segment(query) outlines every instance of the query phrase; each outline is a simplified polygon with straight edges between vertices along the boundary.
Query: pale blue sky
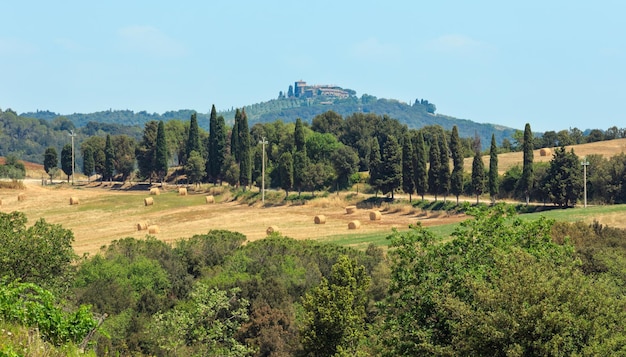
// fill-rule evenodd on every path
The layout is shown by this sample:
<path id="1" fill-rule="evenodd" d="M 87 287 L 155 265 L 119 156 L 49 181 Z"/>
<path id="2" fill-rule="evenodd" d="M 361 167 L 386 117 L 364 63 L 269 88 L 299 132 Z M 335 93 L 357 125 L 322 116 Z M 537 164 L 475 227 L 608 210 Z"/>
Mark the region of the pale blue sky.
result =
<path id="1" fill-rule="evenodd" d="M 368 1 L 58 1 L 19 1 L 4 1 L 0 8 L 0 106 L 22 112 L 48 110 L 63 114 L 84 113 L 112 109 L 126 109 L 162 113 L 169 110 L 190 109 L 208 113 L 213 103 L 220 111 L 272 99 L 300 78 L 311 84 L 334 84 L 379 97 L 411 101 L 421 97 L 436 104 L 438 113 L 476 121 L 500 124 L 520 129 L 529 121 L 534 131 L 617 127 L 625 127 L 624 108 L 626 101 L 626 2 L 622 1 Z"/>

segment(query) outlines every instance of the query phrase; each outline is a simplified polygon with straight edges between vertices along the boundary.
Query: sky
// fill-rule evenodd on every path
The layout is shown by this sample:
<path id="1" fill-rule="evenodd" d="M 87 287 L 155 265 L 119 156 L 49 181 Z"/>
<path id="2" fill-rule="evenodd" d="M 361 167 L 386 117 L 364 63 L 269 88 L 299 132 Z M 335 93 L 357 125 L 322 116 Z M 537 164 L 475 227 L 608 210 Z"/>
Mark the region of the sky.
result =
<path id="1" fill-rule="evenodd" d="M 296 81 L 303 80 L 310 84 L 331 84 L 355 90 L 358 96 L 365 94 L 408 102 L 423 98 L 436 105 L 438 113 L 483 123 L 494 123 L 522 130 L 527 122 L 534 131 L 625 127 L 626 81 L 626 1 L 531 0 L 519 1 L 368 1 L 236 1 L 36 1 L 2 1 L 0 20 L 0 110 L 12 109 L 19 113 L 48 110 L 61 114 L 88 113 L 112 109 L 160 113 L 187 108 L 206 114 L 214 104 L 219 111 L 274 99 Z"/>

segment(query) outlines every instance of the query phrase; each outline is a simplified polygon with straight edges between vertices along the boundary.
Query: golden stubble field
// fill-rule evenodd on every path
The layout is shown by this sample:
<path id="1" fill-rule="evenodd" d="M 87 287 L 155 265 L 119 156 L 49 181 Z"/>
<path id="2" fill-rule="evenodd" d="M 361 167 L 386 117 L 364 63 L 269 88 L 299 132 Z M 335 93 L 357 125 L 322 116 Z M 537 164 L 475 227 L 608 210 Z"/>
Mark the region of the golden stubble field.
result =
<path id="1" fill-rule="evenodd" d="M 360 208 L 354 213 L 348 215 L 345 210 L 346 202 L 340 197 L 332 196 L 316 199 L 304 205 L 286 205 L 270 207 L 253 206 L 235 201 L 206 204 L 205 194 L 191 194 L 179 197 L 175 186 L 158 196 L 150 196 L 148 190 L 114 189 L 95 185 L 71 187 L 66 184 L 41 186 L 41 182 L 27 180 L 25 190 L 0 190 L 0 212 L 23 211 L 27 216 L 30 224 L 43 217 L 49 223 L 59 224 L 73 231 L 75 238 L 74 248 L 77 254 L 95 253 L 103 246 L 114 240 L 128 237 L 143 238 L 149 233 L 145 230 L 137 231 L 137 223 L 144 221 L 158 226 L 160 231 L 153 235 L 162 241 L 171 242 L 207 232 L 212 229 L 223 229 L 242 233 L 251 241 L 261 239 L 266 236 L 268 226 L 276 226 L 281 234 L 296 239 L 317 239 L 338 235 L 361 235 L 379 232 L 391 232 L 393 227 L 402 230 L 419 221 L 425 226 L 453 223 L 462 220 L 464 216 L 431 215 L 406 207 L 383 208 L 382 219 L 377 221 L 369 221 L 370 209 Z M 348 230 L 348 223 L 353 220 L 359 220 L 362 226 L 357 230 Z M 315 215 L 326 215 L 326 224 L 314 224 Z M 145 197 L 152 197 L 155 203 L 151 206 L 144 206 Z M 70 205 L 70 197 L 78 198 L 80 204 Z M 23 192 L 26 197 L 22 202 L 17 199 L 18 192 Z"/>
<path id="2" fill-rule="evenodd" d="M 626 152 L 626 138 L 584 144 L 569 146 L 565 147 L 568 152 L 573 148 L 576 155 L 582 159 L 583 157 L 594 154 L 601 155 L 606 158 Z M 511 167 L 522 164 L 523 156 L 523 152 L 511 152 L 498 155 L 498 168 L 499 174 L 503 174 Z M 552 161 L 554 149 L 552 147 L 551 152 L 544 156 L 541 155 L 541 149 L 533 150 L 534 162 L 547 162 Z M 471 170 L 473 157 L 464 159 L 464 168 Z M 489 168 L 489 155 L 483 156 L 483 161 L 486 168 Z"/>

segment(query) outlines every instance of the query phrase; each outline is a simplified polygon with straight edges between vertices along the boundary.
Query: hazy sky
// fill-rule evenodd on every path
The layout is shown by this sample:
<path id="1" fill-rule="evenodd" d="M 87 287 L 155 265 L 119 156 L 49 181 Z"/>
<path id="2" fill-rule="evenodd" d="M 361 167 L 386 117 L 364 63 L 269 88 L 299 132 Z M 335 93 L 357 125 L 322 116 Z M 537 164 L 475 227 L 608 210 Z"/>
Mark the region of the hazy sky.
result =
<path id="1" fill-rule="evenodd" d="M 382 98 L 393 98 L 408 102 L 422 97 L 435 104 L 439 113 L 475 121 L 500 124 L 520 129 L 529 121 L 533 131 L 619 127 L 625 127 L 626 79 L 626 3 L 622 1 L 370 1 L 38 1 L 4 1 L 0 9 L 0 108 L 22 112 L 45 110 L 66 114 L 121 109 L 161 113 L 185 108 L 207 113 L 214 103 L 219 111 L 272 99 L 300 78 L 311 84 L 333 84 Z"/>

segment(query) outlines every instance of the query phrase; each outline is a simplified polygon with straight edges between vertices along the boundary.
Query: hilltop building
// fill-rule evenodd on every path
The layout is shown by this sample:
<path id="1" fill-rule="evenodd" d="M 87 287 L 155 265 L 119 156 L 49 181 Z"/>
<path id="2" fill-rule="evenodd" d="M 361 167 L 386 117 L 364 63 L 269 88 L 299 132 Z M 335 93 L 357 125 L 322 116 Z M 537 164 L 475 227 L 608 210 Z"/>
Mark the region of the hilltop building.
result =
<path id="1" fill-rule="evenodd" d="M 295 82 L 294 85 L 293 96 L 297 98 L 312 98 L 320 96 L 339 98 L 343 99 L 348 97 L 351 95 L 350 91 L 344 89 L 340 87 L 332 85 L 309 85 L 304 81 L 300 80 Z"/>

